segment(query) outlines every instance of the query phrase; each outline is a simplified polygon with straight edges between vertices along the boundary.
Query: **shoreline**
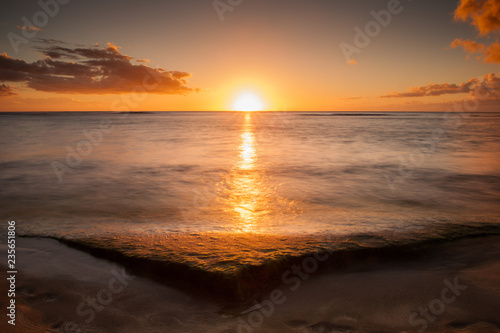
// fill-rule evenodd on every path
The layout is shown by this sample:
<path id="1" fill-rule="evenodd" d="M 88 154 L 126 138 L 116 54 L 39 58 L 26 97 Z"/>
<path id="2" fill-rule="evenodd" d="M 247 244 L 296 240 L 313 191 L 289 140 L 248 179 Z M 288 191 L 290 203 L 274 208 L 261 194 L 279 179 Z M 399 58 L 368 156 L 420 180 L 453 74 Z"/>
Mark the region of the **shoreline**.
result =
<path id="1" fill-rule="evenodd" d="M 138 237 L 136 239 L 106 238 L 71 239 L 48 237 L 41 239 L 52 239 L 71 248 L 123 266 L 131 273 L 188 292 L 194 290 L 209 297 L 217 297 L 224 301 L 242 302 L 252 300 L 282 283 L 283 277 L 290 267 L 306 264 L 312 267 L 302 267 L 313 274 L 326 274 L 333 271 L 359 265 L 367 269 L 375 269 L 377 265 L 388 263 L 405 263 L 411 259 L 416 260 L 423 259 L 432 254 L 438 248 L 457 241 L 491 236 L 496 235 L 500 237 L 499 228 L 485 227 L 473 229 L 463 233 L 439 235 L 424 239 L 414 239 L 410 236 L 406 239 L 394 241 L 381 237 L 368 240 L 365 235 L 353 235 L 348 238 L 317 238 L 305 236 L 210 234 L 191 236 L 165 237 L 161 236 L 148 238 Z M 190 256 L 186 257 L 186 250 L 179 251 L 188 248 Z M 206 259 L 196 260 L 197 255 Z M 23 237 L 35 239 L 39 237 Z"/>
<path id="2" fill-rule="evenodd" d="M 19 238 L 18 311 L 18 332 L 66 332 L 68 323 L 75 323 L 82 332 L 288 332 L 417 332 L 426 323 L 426 332 L 500 332 L 500 248 L 500 236 L 488 236 L 457 241 L 437 246 L 434 251 L 423 257 L 394 262 L 359 263 L 327 272 L 304 275 L 291 273 L 286 281 L 253 299 L 244 302 L 228 301 L 192 290 L 188 292 L 171 287 L 140 276 L 131 276 L 129 282 L 121 266 L 68 247 L 54 240 Z M 105 299 L 103 290 L 110 290 L 110 280 L 119 276 L 116 272 L 121 272 L 128 283 L 119 293 L 114 294 L 110 303 L 93 311 L 94 317 L 90 323 L 85 322 L 91 317 L 92 307 L 85 305 L 77 311 L 86 297 Z M 450 288 L 446 282 L 466 287 L 438 316 L 430 313 L 431 322 L 419 313 L 419 309 L 438 304 L 444 288 Z M 116 282 L 113 290 L 120 289 Z M 454 295 L 446 294 L 448 300 Z M 413 325 L 409 322 L 413 314 Z M 7 324 L 5 319 L 0 328 Z M 6 272 L 2 262 L 1 270 Z"/>

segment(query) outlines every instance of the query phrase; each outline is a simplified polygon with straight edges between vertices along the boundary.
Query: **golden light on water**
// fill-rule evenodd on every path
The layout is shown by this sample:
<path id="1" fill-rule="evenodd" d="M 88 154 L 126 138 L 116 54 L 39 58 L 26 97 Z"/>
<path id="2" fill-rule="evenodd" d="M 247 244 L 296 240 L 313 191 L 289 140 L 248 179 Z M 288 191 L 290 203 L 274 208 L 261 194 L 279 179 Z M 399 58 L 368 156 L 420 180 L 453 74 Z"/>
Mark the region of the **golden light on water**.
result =
<path id="1" fill-rule="evenodd" d="M 258 159 L 256 145 L 255 135 L 253 131 L 252 118 L 251 114 L 246 113 L 240 137 L 241 144 L 238 148 L 239 156 L 231 175 L 230 194 L 230 205 L 241 221 L 241 230 L 245 232 L 252 231 L 258 231 L 257 220 L 268 212 L 266 210 L 267 202 L 266 188 L 263 183 L 258 169 L 256 171 L 256 164 Z"/>
<path id="2" fill-rule="evenodd" d="M 256 130 L 254 124 L 254 118 L 259 116 L 259 114 L 247 113 L 244 116 L 240 137 L 240 143 L 237 147 L 237 158 L 234 164 L 228 179 L 224 197 L 226 205 L 225 212 L 233 216 L 241 232 L 264 233 L 269 228 L 269 224 L 275 224 L 277 220 L 281 220 L 285 215 L 289 217 L 297 215 L 294 203 L 280 196 L 277 192 L 277 186 L 265 172 L 266 168 L 261 164 L 265 163 L 259 159 L 259 146 L 256 137 Z M 269 221 L 272 217 L 273 221 Z"/>
<path id="3" fill-rule="evenodd" d="M 245 129 L 241 136 L 241 140 L 242 142 L 239 148 L 240 152 L 240 157 L 238 165 L 240 169 L 245 170 L 249 170 L 255 167 L 254 166 L 256 157 L 255 140 L 254 134 L 252 130 L 250 122 L 251 122 L 251 116 L 248 114 L 246 114 L 245 119 Z"/>

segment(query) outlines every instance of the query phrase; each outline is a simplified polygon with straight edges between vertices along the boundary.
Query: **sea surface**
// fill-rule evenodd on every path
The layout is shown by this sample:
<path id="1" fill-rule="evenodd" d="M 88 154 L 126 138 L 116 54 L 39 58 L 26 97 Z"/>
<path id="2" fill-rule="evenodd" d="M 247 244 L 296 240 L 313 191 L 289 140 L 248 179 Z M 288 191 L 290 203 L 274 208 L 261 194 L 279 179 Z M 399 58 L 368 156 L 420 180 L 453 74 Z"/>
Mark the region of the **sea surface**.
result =
<path id="1" fill-rule="evenodd" d="M 110 248 L 128 256 L 182 263 L 209 271 L 235 272 L 245 265 L 258 265 L 271 260 L 306 254 L 320 248 L 375 247 L 436 239 L 449 239 L 484 233 L 500 233 L 500 113 L 445 114 L 441 113 L 349 113 L 277 112 L 273 113 L 189 112 L 152 113 L 0 113 L 0 195 L 3 208 L 0 213 L 2 221 L 16 220 L 19 234 L 69 240 L 97 248 Z"/>

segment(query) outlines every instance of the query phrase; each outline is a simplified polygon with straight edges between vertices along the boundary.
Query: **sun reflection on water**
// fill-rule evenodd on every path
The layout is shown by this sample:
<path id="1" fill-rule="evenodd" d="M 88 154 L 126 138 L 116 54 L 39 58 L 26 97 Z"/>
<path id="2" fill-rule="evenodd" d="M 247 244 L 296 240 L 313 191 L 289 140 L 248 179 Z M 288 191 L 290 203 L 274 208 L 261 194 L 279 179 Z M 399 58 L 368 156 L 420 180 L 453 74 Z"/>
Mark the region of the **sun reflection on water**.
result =
<path id="1" fill-rule="evenodd" d="M 252 117 L 256 117 L 259 115 L 247 113 L 245 116 L 240 136 L 240 144 L 237 149 L 237 159 L 233 166 L 228 179 L 225 190 L 226 206 L 225 212 L 232 216 L 237 223 L 237 230 L 242 232 L 263 233 L 277 224 L 286 215 L 289 217 L 296 215 L 295 203 L 280 196 L 277 192 L 277 185 L 273 185 L 273 182 L 266 173 L 266 167 L 263 161 L 259 161 L 258 144 L 256 138 L 255 129 Z"/>
<path id="2" fill-rule="evenodd" d="M 242 143 L 239 149 L 240 151 L 240 159 L 238 165 L 239 168 L 243 170 L 250 170 L 254 168 L 255 164 L 256 155 L 255 146 L 255 139 L 253 133 L 247 129 L 241 136 Z"/>
<path id="3" fill-rule="evenodd" d="M 253 130 L 252 119 L 251 114 L 246 114 L 241 135 L 241 144 L 238 149 L 239 153 L 238 161 L 232 175 L 232 189 L 231 202 L 232 208 L 239 216 L 242 224 L 241 227 L 242 231 L 255 231 L 258 229 L 256 224 L 259 217 L 266 213 L 262 209 L 266 205 L 265 196 L 262 192 L 263 188 L 258 170 L 256 168 L 257 155 L 255 137 Z"/>

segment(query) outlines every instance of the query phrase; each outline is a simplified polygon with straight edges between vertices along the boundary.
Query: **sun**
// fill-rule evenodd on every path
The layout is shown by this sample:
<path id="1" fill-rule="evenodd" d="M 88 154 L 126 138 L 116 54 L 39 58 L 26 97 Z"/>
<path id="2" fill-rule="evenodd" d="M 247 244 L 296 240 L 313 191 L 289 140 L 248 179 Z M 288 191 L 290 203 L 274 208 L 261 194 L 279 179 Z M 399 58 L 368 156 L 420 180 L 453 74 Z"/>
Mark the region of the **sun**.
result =
<path id="1" fill-rule="evenodd" d="M 262 111 L 264 108 L 264 104 L 260 97 L 252 93 L 246 92 L 247 93 L 243 93 L 237 97 L 232 107 L 234 111 L 243 111 L 247 112 L 252 111 Z"/>

